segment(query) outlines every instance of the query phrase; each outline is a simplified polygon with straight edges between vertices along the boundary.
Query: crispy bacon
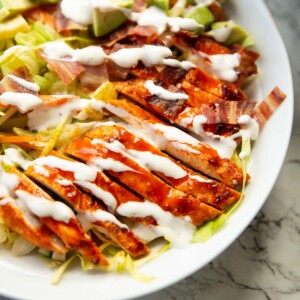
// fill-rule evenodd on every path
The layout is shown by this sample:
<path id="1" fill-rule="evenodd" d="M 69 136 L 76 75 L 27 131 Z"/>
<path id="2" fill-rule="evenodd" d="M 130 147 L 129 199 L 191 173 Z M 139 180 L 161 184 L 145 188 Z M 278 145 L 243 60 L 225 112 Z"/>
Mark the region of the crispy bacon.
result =
<path id="1" fill-rule="evenodd" d="M 266 122 L 286 98 L 286 96 L 277 86 L 268 96 L 267 98 L 266 98 L 254 108 L 252 115 L 254 119 L 258 122 L 259 126 L 262 127 L 264 126 Z"/>
<path id="2" fill-rule="evenodd" d="M 80 24 L 72 20 L 65 17 L 62 13 L 60 9 L 58 8 L 54 14 L 55 26 L 56 30 L 60 33 L 67 33 L 72 30 L 87 30 L 88 28 L 87 26 Z"/>
<path id="3" fill-rule="evenodd" d="M 42 6 L 34 8 L 29 10 L 24 13 L 25 16 L 31 18 L 36 21 L 39 21 L 54 28 L 55 28 L 55 20 L 53 14 L 56 8 L 56 6 L 50 5 L 46 6 Z"/>
<path id="4" fill-rule="evenodd" d="M 228 19 L 227 15 L 225 11 L 222 7 L 217 1 L 213 1 L 208 7 L 211 12 L 213 15 L 215 19 L 214 22 L 224 21 L 228 20 Z"/>
<path id="5" fill-rule="evenodd" d="M 124 25 L 115 30 L 107 36 L 104 39 L 100 40 L 100 44 L 104 46 L 109 48 L 113 47 L 117 43 L 121 43 L 125 40 L 127 44 L 150 44 L 154 43 L 158 36 L 157 31 L 153 27 L 147 26 L 143 26 L 135 25 L 128 22 Z"/>
<path id="6" fill-rule="evenodd" d="M 253 109 L 257 102 L 251 101 L 222 101 L 216 105 L 215 109 L 206 105 L 201 105 L 200 110 L 201 114 L 205 116 L 207 120 L 206 124 L 216 124 L 220 123 L 229 124 L 238 124 L 238 120 L 240 116 L 245 115 L 249 115 L 251 116 Z"/>
<path id="7" fill-rule="evenodd" d="M 85 70 L 79 77 L 81 84 L 82 87 L 85 92 L 90 92 L 95 90 L 103 83 L 108 81 L 109 80 L 109 76 L 107 68 L 107 66 L 104 62 L 104 64 L 97 66 L 90 66 L 86 65 L 84 66 Z"/>
<path id="8" fill-rule="evenodd" d="M 22 85 L 21 85 L 16 81 L 12 78 L 8 76 L 5 76 L 0 83 L 0 89 L 1 93 L 6 92 L 25 93 L 37 95 L 38 93 L 26 88 Z M 28 69 L 25 67 L 21 67 L 17 69 L 11 74 L 17 77 L 25 80 L 29 82 L 33 82 L 32 78 L 30 76 Z"/>
<path id="9" fill-rule="evenodd" d="M 147 7 L 147 0 L 134 0 L 133 2 L 133 6 L 132 11 L 135 12 L 140 12 L 146 9 Z"/>
<path id="10" fill-rule="evenodd" d="M 79 75 L 85 71 L 85 68 L 79 63 L 65 59 L 60 59 L 60 60 L 48 58 L 46 54 L 44 52 L 40 51 L 39 53 L 42 58 L 47 62 L 49 68 L 54 70 L 59 76 L 66 85 L 70 84 L 72 81 L 76 79 Z"/>

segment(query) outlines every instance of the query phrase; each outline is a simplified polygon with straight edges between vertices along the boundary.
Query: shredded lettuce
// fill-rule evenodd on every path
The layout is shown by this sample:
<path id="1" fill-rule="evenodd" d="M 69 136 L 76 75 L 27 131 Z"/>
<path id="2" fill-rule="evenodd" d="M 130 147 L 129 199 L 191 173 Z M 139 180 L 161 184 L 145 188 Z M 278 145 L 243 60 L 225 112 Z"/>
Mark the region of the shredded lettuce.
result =
<path id="1" fill-rule="evenodd" d="M 2 244 L 6 242 L 7 241 L 7 237 L 6 230 L 7 230 L 5 225 L 4 224 L 0 224 L 0 244 Z"/>
<path id="2" fill-rule="evenodd" d="M 16 256 L 24 256 L 28 254 L 36 248 L 36 246 L 31 243 L 23 238 L 22 236 L 19 236 L 15 241 L 12 248 L 12 254 Z"/>
<path id="3" fill-rule="evenodd" d="M 18 45 L 22 45 L 26 46 L 31 47 L 37 46 L 47 42 L 53 41 L 61 38 L 61 35 L 56 32 L 55 29 L 50 26 L 39 21 L 37 21 L 31 26 L 30 31 L 26 33 L 20 32 L 16 34 L 15 39 Z"/>
<path id="4" fill-rule="evenodd" d="M 45 146 L 40 155 L 41 156 L 47 156 L 54 148 L 57 142 L 65 127 L 67 122 L 68 122 L 69 117 L 67 117 L 55 128 L 51 135 L 51 137 Z"/>
<path id="5" fill-rule="evenodd" d="M 8 109 L 3 116 L 0 117 L 0 126 L 9 120 L 17 111 L 17 109 L 13 107 L 12 107 Z"/>
<path id="6" fill-rule="evenodd" d="M 69 266 L 78 256 L 79 255 L 75 254 L 70 257 L 62 264 L 61 264 L 55 272 L 53 277 L 51 281 L 51 284 L 55 285 L 58 284 L 64 274 L 66 270 Z"/>
<path id="7" fill-rule="evenodd" d="M 22 46 L 16 46 L 6 50 L 0 57 L 0 65 L 1 71 L 3 76 L 10 74 L 15 70 L 20 67 L 24 67 L 25 66 L 29 70 L 30 74 L 38 74 L 40 69 L 39 61 L 37 56 L 34 51 L 29 49 L 29 48 Z"/>
<path id="8" fill-rule="evenodd" d="M 243 173 L 243 183 L 242 187 L 241 196 L 239 200 L 227 211 L 215 219 L 206 223 L 198 229 L 196 231 L 192 239 L 193 243 L 205 242 L 206 241 L 222 228 L 225 226 L 226 222 L 230 216 L 234 213 L 239 206 L 244 196 L 244 192 L 247 178 L 247 170 L 250 159 L 251 153 L 251 143 L 250 139 L 243 139 L 241 147 L 241 152 L 245 153 L 240 161 L 241 166 Z"/>

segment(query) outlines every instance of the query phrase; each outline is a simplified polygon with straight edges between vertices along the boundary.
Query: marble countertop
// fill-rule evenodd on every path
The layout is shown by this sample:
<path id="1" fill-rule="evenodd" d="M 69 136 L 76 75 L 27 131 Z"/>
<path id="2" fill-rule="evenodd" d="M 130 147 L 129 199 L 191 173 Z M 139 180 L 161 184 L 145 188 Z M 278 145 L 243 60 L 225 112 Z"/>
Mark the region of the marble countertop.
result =
<path id="1" fill-rule="evenodd" d="M 195 299 L 208 300 L 231 299 L 258 300 L 280 299 L 296 300 L 300 299 L 300 188 L 299 180 L 300 176 L 300 55 L 300 0 L 264 0 L 272 13 L 281 33 L 289 55 L 293 73 L 295 96 L 295 111 L 293 131 L 291 141 L 284 165 L 270 196 L 259 214 L 237 241 L 230 246 L 225 252 L 205 267 L 190 277 L 164 290 L 139 299 L 142 300 L 162 300 L 179 299 L 190 300 Z"/>
<path id="2" fill-rule="evenodd" d="M 190 277 L 164 290 L 139 299 L 141 300 L 159 300 L 182 299 L 189 300 L 196 299 L 207 300 L 230 299 L 260 300 L 269 299 L 285 299 L 292 300 L 300 299 L 300 207 L 300 186 L 299 182 L 300 174 L 300 47 L 300 0 L 265 0 L 274 17 L 281 32 L 289 54 L 293 73 L 295 92 L 295 119 L 291 142 L 283 168 L 270 196 L 262 210 L 237 241 L 230 246 L 225 252 L 205 267 Z M 0 300 L 6 300 L 0 296 Z"/>

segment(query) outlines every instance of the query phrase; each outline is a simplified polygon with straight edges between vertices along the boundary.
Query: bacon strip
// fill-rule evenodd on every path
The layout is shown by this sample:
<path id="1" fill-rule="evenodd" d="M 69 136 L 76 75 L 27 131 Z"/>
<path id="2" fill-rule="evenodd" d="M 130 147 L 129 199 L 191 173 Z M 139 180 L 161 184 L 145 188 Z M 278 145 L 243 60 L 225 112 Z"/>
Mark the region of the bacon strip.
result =
<path id="1" fill-rule="evenodd" d="M 186 176 L 179 178 L 170 177 L 156 170 L 151 170 L 153 172 L 175 188 L 195 197 L 202 202 L 213 206 L 222 210 L 232 203 L 236 201 L 240 198 L 240 193 L 234 190 L 229 188 L 225 185 L 214 180 L 209 179 L 200 174 L 195 172 L 162 152 L 141 138 L 133 134 L 120 125 L 106 125 L 104 124 L 93 130 L 88 131 L 85 135 L 90 138 L 95 139 L 101 139 L 108 143 L 112 143 L 116 141 L 120 142 L 125 147 L 128 154 L 130 155 L 128 150 L 146 151 L 164 159 L 168 160 L 186 172 Z"/>
<path id="2" fill-rule="evenodd" d="M 220 123 L 229 124 L 238 124 L 238 120 L 240 116 L 245 115 L 249 115 L 251 116 L 253 109 L 257 102 L 251 101 L 223 101 L 217 104 L 215 109 L 206 105 L 201 106 L 200 109 L 201 114 L 207 118 L 207 122 L 204 124 L 216 124 Z"/>
<path id="3" fill-rule="evenodd" d="M 280 105 L 286 98 L 286 95 L 277 87 L 272 90 L 272 91 L 259 105 L 255 107 L 252 114 L 253 118 L 257 121 L 260 127 L 263 127 L 267 121 Z"/>
<path id="4" fill-rule="evenodd" d="M 170 212 L 176 216 L 181 217 L 189 216 L 190 217 L 194 225 L 199 226 L 204 222 L 212 219 L 221 214 L 219 210 L 200 202 L 199 200 L 193 197 L 189 196 L 182 192 L 172 188 L 150 172 L 130 158 L 120 153 L 112 151 L 100 144 L 93 145 L 91 140 L 88 138 L 80 138 L 75 140 L 65 147 L 64 152 L 92 164 L 95 159 L 100 158 L 105 160 L 109 159 L 121 163 L 131 169 L 120 171 L 115 171 L 108 168 L 104 170 L 111 176 L 115 178 L 132 190 L 139 194 L 146 199 L 157 204 L 163 209 Z"/>
<path id="5" fill-rule="evenodd" d="M 41 51 L 39 54 L 47 63 L 49 68 L 54 70 L 66 85 L 70 84 L 72 81 L 76 79 L 79 75 L 85 71 L 85 70 L 84 66 L 79 63 L 73 61 L 63 60 L 64 59 L 59 60 L 55 59 L 51 59 L 46 56 L 44 52 Z"/>
<path id="6" fill-rule="evenodd" d="M 10 77 L 6 76 L 1 80 L 0 85 L 0 91 L 1 93 L 5 92 L 26 93 L 31 94 L 38 95 L 38 93 L 26 88 L 22 85 L 21 85 Z M 30 76 L 28 69 L 25 67 L 20 67 L 13 71 L 12 74 L 13 75 L 21 79 L 23 79 L 29 82 L 33 82 L 32 78 Z"/>
<path id="7" fill-rule="evenodd" d="M 83 25 L 76 22 L 72 20 L 65 17 L 62 13 L 60 9 L 58 8 L 54 14 L 55 27 L 58 32 L 61 33 L 67 33 L 71 30 L 87 30 L 88 28 L 88 26 Z"/>

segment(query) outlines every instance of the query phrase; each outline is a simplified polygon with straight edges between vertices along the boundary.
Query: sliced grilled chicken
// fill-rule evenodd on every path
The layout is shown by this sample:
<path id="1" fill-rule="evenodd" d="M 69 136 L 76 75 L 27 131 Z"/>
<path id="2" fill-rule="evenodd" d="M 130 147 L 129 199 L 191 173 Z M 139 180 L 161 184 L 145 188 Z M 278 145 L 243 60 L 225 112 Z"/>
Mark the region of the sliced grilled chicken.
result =
<path id="1" fill-rule="evenodd" d="M 68 249 L 58 236 L 56 235 L 42 223 L 40 222 L 38 218 L 28 211 L 20 201 L 12 198 L 8 199 L 7 198 L 0 200 L 0 216 L 4 223 L 7 228 L 18 233 L 27 240 L 38 247 L 51 251 L 62 253 L 66 253 Z"/>
<path id="2" fill-rule="evenodd" d="M 236 201 L 240 198 L 240 193 L 230 188 L 225 185 L 214 180 L 209 179 L 198 173 L 197 173 L 171 158 L 143 139 L 133 134 L 123 127 L 117 124 L 111 125 L 104 124 L 93 130 L 88 131 L 85 135 L 90 138 L 95 142 L 103 143 L 104 146 L 115 151 L 121 151 L 123 154 L 128 155 L 140 162 L 142 166 L 145 166 L 175 188 L 195 197 L 201 201 L 222 210 L 232 203 Z"/>
<path id="3" fill-rule="evenodd" d="M 207 145 L 200 142 L 181 130 L 172 126 L 168 125 L 155 116 L 136 105 L 125 100 L 110 100 L 102 103 L 104 109 L 128 122 L 138 134 L 144 137 L 160 149 L 166 152 L 206 175 L 222 182 L 231 187 L 240 186 L 242 182 L 243 175 L 241 170 L 235 163 L 228 159 L 222 159 L 214 149 Z"/>
<path id="4" fill-rule="evenodd" d="M 67 153 L 100 168 L 146 199 L 157 204 L 163 209 L 170 212 L 174 215 L 180 217 L 190 217 L 194 225 L 199 226 L 204 222 L 212 219 L 220 214 L 220 211 L 203 203 L 197 199 L 171 187 L 135 161 L 119 152 L 114 152 L 100 143 L 93 143 L 91 139 L 87 138 L 80 138 L 71 142 L 64 150 Z"/>
<path id="5" fill-rule="evenodd" d="M 74 173 L 51 167 L 46 166 L 39 166 L 37 158 L 36 162 L 27 169 L 26 174 L 40 183 L 44 185 L 56 193 L 66 202 L 70 204 L 79 215 L 78 218 L 87 229 L 94 229 L 102 233 L 116 244 L 135 257 L 149 253 L 149 249 L 129 230 L 127 226 L 123 224 L 113 215 L 106 210 L 103 205 L 91 198 L 88 194 L 84 193 L 72 182 L 75 181 L 79 186 L 86 187 L 93 187 L 93 189 L 104 195 L 103 191 L 98 188 L 91 182 L 82 180 L 76 181 L 74 177 Z M 60 158 L 71 162 L 73 162 L 65 157 L 60 156 Z M 43 171 L 38 171 L 41 167 Z"/>
<path id="6" fill-rule="evenodd" d="M 30 180 L 30 179 L 15 168 L 10 168 L 10 173 L 16 175 L 19 184 L 14 188 L 14 192 L 18 198 L 25 202 L 27 207 L 31 210 L 33 214 L 37 215 L 40 221 L 58 236 L 68 247 L 77 251 L 84 257 L 94 264 L 102 265 L 106 266 L 108 263 L 107 259 L 101 254 L 95 244 L 87 234 L 85 234 L 84 230 L 69 207 L 62 203 L 54 200 L 44 191 Z"/>
<path id="7" fill-rule="evenodd" d="M 240 129 L 237 120 L 245 110 L 231 111 L 229 105 L 239 105 L 240 107 L 253 108 L 256 102 L 250 101 L 226 101 L 206 93 L 202 92 L 204 95 L 203 102 L 201 98 L 201 93 L 198 94 L 197 88 L 193 86 L 185 81 L 182 83 L 185 87 L 184 91 L 188 91 L 189 98 L 185 100 L 166 100 L 159 96 L 155 95 L 151 95 L 146 86 L 147 82 L 142 79 L 136 79 L 123 82 L 114 82 L 116 88 L 119 92 L 132 99 L 140 105 L 176 125 L 192 132 L 200 137 L 204 141 L 211 139 L 209 136 L 210 133 L 224 136 L 231 135 Z M 220 121 L 216 118 L 213 119 L 210 117 L 218 114 L 214 111 L 226 104 L 230 104 L 222 110 L 221 116 L 226 112 L 229 114 L 234 114 L 236 120 L 233 124 Z M 197 121 L 204 117 L 206 121 L 203 125 L 202 122 Z M 174 98 L 178 94 L 178 98 L 182 93 L 181 91 L 174 94 Z M 169 92 L 166 88 L 164 92 L 168 93 Z M 236 114 L 238 112 L 241 114 Z"/>
<path id="8" fill-rule="evenodd" d="M 236 85 L 231 83 L 227 83 L 213 77 L 199 68 L 194 68 L 190 70 L 185 78 L 185 80 L 197 87 L 209 93 L 225 100 L 247 100 L 246 94 Z"/>

